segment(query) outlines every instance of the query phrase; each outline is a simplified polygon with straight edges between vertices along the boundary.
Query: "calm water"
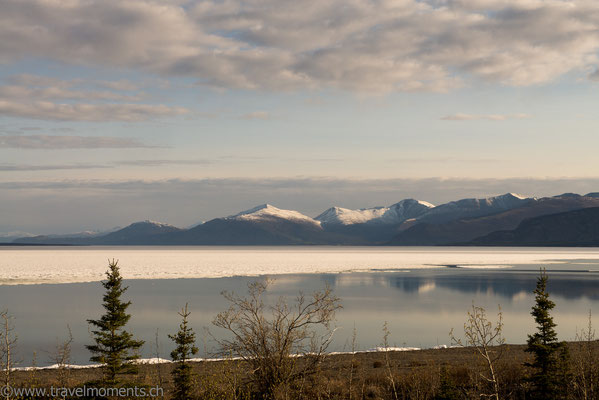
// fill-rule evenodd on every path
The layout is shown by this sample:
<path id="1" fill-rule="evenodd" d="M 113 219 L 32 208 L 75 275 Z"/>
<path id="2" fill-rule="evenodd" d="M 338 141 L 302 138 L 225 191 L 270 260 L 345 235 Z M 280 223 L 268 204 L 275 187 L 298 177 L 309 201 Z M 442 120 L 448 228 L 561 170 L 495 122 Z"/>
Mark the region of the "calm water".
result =
<path id="1" fill-rule="evenodd" d="M 493 318 L 499 303 L 504 311 L 505 334 L 509 342 L 521 344 L 535 327 L 529 314 L 533 301 L 532 293 L 540 265 L 547 265 L 550 277 L 549 290 L 557 306 L 554 313 L 561 339 L 573 339 L 577 328 L 586 325 L 589 310 L 599 310 L 599 271 L 599 253 L 597 249 L 570 250 L 566 249 L 551 249 L 544 255 L 540 249 L 488 249 L 489 266 L 479 263 L 486 255 L 476 248 L 470 255 L 467 249 L 459 249 L 459 256 L 451 252 L 446 253 L 447 263 L 425 263 L 429 249 L 421 249 L 418 257 L 412 248 L 409 257 L 421 260 L 410 269 L 401 260 L 395 265 L 366 268 L 369 272 L 306 273 L 268 275 L 276 279 L 268 294 L 274 299 L 282 295 L 292 297 L 302 290 L 307 293 L 330 285 L 341 299 L 344 307 L 337 315 L 337 330 L 332 350 L 339 351 L 348 350 L 353 328 L 357 329 L 359 349 L 370 349 L 380 344 L 382 337 L 381 329 L 384 321 L 389 323 L 392 344 L 398 346 L 428 347 L 440 344 L 449 344 L 448 333 L 453 326 L 460 333 L 468 307 L 474 302 L 486 307 Z M 62 283 L 29 285 L 17 284 L 10 278 L 10 285 L 0 286 L 0 307 L 8 309 L 14 316 L 19 340 L 18 349 L 23 366 L 30 364 L 33 351 L 37 351 L 38 365 L 50 364 L 49 355 L 57 342 L 65 337 L 69 324 L 74 334 L 73 363 L 88 363 L 89 355 L 83 346 L 90 342 L 86 319 L 100 317 L 102 289 L 99 282 Z M 141 356 L 152 357 L 155 352 L 155 333 L 158 328 L 161 357 L 167 357 L 171 346 L 166 335 L 177 330 L 179 319 L 176 313 L 187 301 L 192 312 L 192 324 L 198 335 L 202 355 L 215 349 L 205 332 L 215 314 L 228 306 L 220 294 L 223 289 L 243 293 L 247 284 L 258 277 L 237 276 L 216 278 L 156 279 L 127 279 L 129 288 L 125 298 L 132 300 L 130 331 L 147 342 Z M 333 251 L 337 258 L 332 264 L 355 265 L 370 257 L 372 266 L 380 266 L 377 249 L 367 248 L 364 254 L 355 248 L 345 252 L 338 248 Z M 73 251 L 66 249 L 62 261 L 60 251 L 53 249 L 53 264 L 62 264 L 65 271 L 76 271 L 77 265 L 68 264 Z M 273 254 L 261 248 L 271 261 L 279 257 L 283 262 L 287 254 L 279 247 Z M 467 264 L 467 259 L 478 260 L 475 268 L 457 268 L 437 266 Z M 20 249 L 22 263 L 41 250 Z M 162 249 L 145 252 L 166 257 L 163 253 L 177 254 L 177 249 Z M 308 258 L 329 250 L 306 248 Z M 402 254 L 383 249 L 380 257 L 389 262 L 390 254 Z M 432 257 L 436 260 L 443 260 L 443 252 L 433 248 Z M 292 248 L 291 258 L 297 258 L 302 248 Z M 177 274 L 176 266 L 170 264 L 166 272 Z M 84 249 L 77 249 L 74 253 L 89 257 Z M 235 249 L 220 249 L 224 257 Z M 0 273 L 5 280 L 8 276 L 0 264 Z M 106 254 L 98 268 L 105 269 Z M 123 263 L 123 274 L 127 278 L 127 263 Z M 251 265 L 259 263 L 255 258 L 245 262 Z M 211 328 L 214 335 L 222 334 L 215 328 Z M 11 248 L 13 260 L 19 256 Z M 129 249 L 119 248 L 121 256 Z M 61 276 L 55 270 L 48 275 Z M 27 271 L 30 266 L 22 264 L 22 269 Z M 210 249 L 209 259 L 217 249 Z M 315 265 L 308 265 L 307 271 L 313 270 Z M 161 271 L 149 273 L 150 278 Z M 248 249 L 241 250 L 246 258 Z"/>

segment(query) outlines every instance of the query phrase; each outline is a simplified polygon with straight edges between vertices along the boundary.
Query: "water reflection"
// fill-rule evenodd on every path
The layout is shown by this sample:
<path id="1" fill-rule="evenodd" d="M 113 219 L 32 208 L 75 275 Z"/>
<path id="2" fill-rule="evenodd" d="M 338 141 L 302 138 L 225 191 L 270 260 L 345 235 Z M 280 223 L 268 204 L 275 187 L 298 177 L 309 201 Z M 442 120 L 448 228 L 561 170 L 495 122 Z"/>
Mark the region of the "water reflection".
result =
<path id="1" fill-rule="evenodd" d="M 508 272 L 496 271 L 492 273 L 475 271 L 453 272 L 438 271 L 431 273 L 427 271 L 423 273 L 403 274 L 395 274 L 386 276 L 389 286 L 408 293 L 421 293 L 426 292 L 433 288 L 443 288 L 461 293 L 478 294 L 493 294 L 508 301 L 515 296 L 519 296 L 523 292 L 530 292 L 534 289 L 539 272 L 527 271 L 512 271 Z M 567 299 L 573 299 L 586 298 L 599 301 L 599 274 L 591 272 L 569 272 L 550 272 L 551 277 L 548 288 L 553 295 Z"/>
<path id="2" fill-rule="evenodd" d="M 375 347 L 381 342 L 383 321 L 389 321 L 392 344 L 424 347 L 448 343 L 448 331 L 453 327 L 459 329 L 463 324 L 467 308 L 474 302 L 487 308 L 491 316 L 497 312 L 497 305 L 501 304 L 504 313 L 505 333 L 508 342 L 522 343 L 534 328 L 530 310 L 534 300 L 532 294 L 538 272 L 528 266 L 528 270 L 482 270 L 448 268 L 410 271 L 276 276 L 268 295 L 271 301 L 283 295 L 292 298 L 301 290 L 308 294 L 329 284 L 341 299 L 344 307 L 338 314 L 337 323 L 339 328 L 332 350 L 347 350 L 353 327 L 357 328 L 359 345 L 363 349 Z M 73 362 L 86 363 L 89 357 L 83 346 L 90 342 L 86 319 L 100 317 L 102 289 L 99 283 L 17 286 L 1 286 L 0 304 L 16 317 L 20 357 L 27 365 L 33 351 L 37 351 L 40 365 L 48 362 L 48 353 L 66 333 L 66 325 L 70 326 L 74 334 Z M 176 312 L 188 301 L 192 313 L 191 320 L 200 340 L 201 349 L 213 350 L 213 345 L 204 333 L 203 327 L 209 326 L 214 315 L 228 306 L 220 294 L 223 289 L 243 293 L 248 282 L 258 278 L 249 277 L 210 279 L 150 280 L 132 280 L 126 298 L 132 300 L 130 330 L 146 342 L 142 355 L 148 357 L 156 353 L 152 346 L 157 328 L 160 337 L 162 357 L 170 353 L 170 344 L 165 335 L 176 330 L 179 321 Z M 589 309 L 595 309 L 599 301 L 599 273 L 552 270 L 549 274 L 549 290 L 557 305 L 554 314 L 561 339 L 573 339 L 577 327 L 584 327 Z"/>

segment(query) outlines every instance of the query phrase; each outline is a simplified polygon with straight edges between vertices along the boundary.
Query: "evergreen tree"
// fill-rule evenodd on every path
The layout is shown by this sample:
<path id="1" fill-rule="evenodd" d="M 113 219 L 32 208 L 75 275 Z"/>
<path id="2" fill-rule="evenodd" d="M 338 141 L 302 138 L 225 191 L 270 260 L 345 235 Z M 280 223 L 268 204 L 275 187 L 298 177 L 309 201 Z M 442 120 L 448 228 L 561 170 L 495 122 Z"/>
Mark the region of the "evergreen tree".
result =
<path id="1" fill-rule="evenodd" d="M 131 317 L 126 311 L 131 302 L 122 302 L 121 297 L 128 287 L 122 287 L 122 278 L 119 271 L 118 261 L 112 260 L 109 264 L 109 269 L 106 274 L 108 280 L 101 282 L 106 291 L 103 297 L 103 306 L 106 312 L 100 319 L 86 321 L 91 325 L 96 328 L 93 332 L 95 344 L 85 346 L 92 354 L 91 361 L 104 364 L 104 384 L 115 385 L 120 382 L 118 375 L 136 372 L 136 365 L 130 362 L 139 358 L 138 349 L 143 345 L 144 341 L 133 339 L 133 335 L 123 329 Z"/>
<path id="2" fill-rule="evenodd" d="M 172 372 L 174 384 L 174 394 L 173 399 L 178 400 L 188 400 L 192 398 L 193 380 L 192 368 L 187 361 L 199 351 L 195 344 L 195 334 L 192 329 L 188 325 L 188 318 L 191 313 L 188 310 L 188 304 L 178 314 L 182 317 L 182 321 L 179 327 L 179 331 L 174 335 L 168 335 L 169 338 L 174 341 L 177 346 L 171 353 L 171 358 L 177 363 Z"/>
<path id="3" fill-rule="evenodd" d="M 526 364 L 534 369 L 534 374 L 528 379 L 533 384 L 531 398 L 542 400 L 550 400 L 562 398 L 566 389 L 568 351 L 565 342 L 559 342 L 555 329 L 556 325 L 550 312 L 555 306 L 554 302 L 550 300 L 546 287 L 548 278 L 545 270 L 543 269 L 537 281 L 536 289 L 534 290 L 535 298 L 535 304 L 532 308 L 531 314 L 534 318 L 537 325 L 537 332 L 528 336 L 527 347 L 526 351 L 532 353 L 534 357 L 533 362 Z"/>

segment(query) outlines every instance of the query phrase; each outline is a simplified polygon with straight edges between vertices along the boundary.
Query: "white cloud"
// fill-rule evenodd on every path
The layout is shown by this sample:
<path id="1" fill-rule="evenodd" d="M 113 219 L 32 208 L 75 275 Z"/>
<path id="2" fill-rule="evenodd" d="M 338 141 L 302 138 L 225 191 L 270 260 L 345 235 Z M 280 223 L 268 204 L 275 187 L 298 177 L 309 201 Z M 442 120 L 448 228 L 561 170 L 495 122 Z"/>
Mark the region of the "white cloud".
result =
<path id="1" fill-rule="evenodd" d="M 7 172 L 30 171 L 41 171 L 64 170 L 71 170 L 94 169 L 111 168 L 111 166 L 104 165 L 90 164 L 75 164 L 53 165 L 16 165 L 0 165 L 0 172 Z"/>
<path id="2" fill-rule="evenodd" d="M 150 147 L 134 139 L 102 136 L 62 136 L 40 135 L 0 135 L 0 148 L 40 149 L 81 149 L 104 148 L 135 148 Z"/>
<path id="3" fill-rule="evenodd" d="M 181 115 L 187 113 L 188 109 L 177 107 L 171 107 L 164 105 L 134 104 L 94 104 L 82 103 L 78 104 L 58 103 L 46 101 L 36 101 L 24 103 L 7 100 L 0 100 L 0 115 L 37 119 L 71 121 L 120 121 L 133 122 L 156 118 Z"/>
<path id="4" fill-rule="evenodd" d="M 98 81 L 95 83 L 99 86 L 114 90 L 121 91 L 134 91 L 139 89 L 139 85 L 127 80 L 124 79 L 116 81 Z"/>
<path id="5" fill-rule="evenodd" d="M 15 85 L 0 86 L 0 97 L 24 100 L 33 99 L 43 100 L 54 99 L 77 100 L 127 101 L 140 101 L 143 97 L 135 95 L 125 95 L 110 91 L 97 91 L 75 90 L 62 86 L 31 87 Z"/>
<path id="6" fill-rule="evenodd" d="M 270 118 L 271 117 L 269 113 L 265 111 L 254 111 L 256 112 L 251 112 L 240 116 L 240 118 L 244 119 L 255 120 L 266 120 Z"/>
<path id="7" fill-rule="evenodd" d="M 207 165 L 212 163 L 213 161 L 205 159 L 188 160 L 184 159 L 179 160 L 175 159 L 146 159 L 144 160 L 126 160 L 118 162 L 117 164 L 122 165 L 132 166 L 147 167 L 155 167 L 169 165 Z"/>
<path id="8" fill-rule="evenodd" d="M 38 119 L 72 121 L 125 121 L 130 122 L 186 114 L 190 110 L 180 107 L 171 107 L 163 105 L 149 104 L 138 104 L 144 97 L 142 93 L 128 94 L 119 93 L 136 89 L 132 83 L 124 80 L 120 81 L 87 81 L 79 79 L 65 80 L 49 77 L 24 74 L 9 77 L 6 85 L 0 86 L 0 115 Z M 112 90 L 91 90 L 84 88 L 89 85 L 104 87 Z"/>
<path id="9" fill-rule="evenodd" d="M 526 119 L 531 117 L 530 115 L 522 113 L 512 114 L 486 114 L 482 115 L 478 114 L 474 114 L 456 113 L 457 114 L 448 115 L 441 118 L 442 120 L 455 121 L 481 120 L 499 121 L 503 121 L 511 119 Z"/>
<path id="10" fill-rule="evenodd" d="M 196 77 L 200 83 L 214 87 L 271 90 L 290 90 L 310 88 L 332 88 L 362 92 L 422 91 L 447 91 L 476 79 L 516 86 L 546 83 L 570 71 L 584 71 L 598 66 L 599 36 L 599 7 L 596 0 L 355 0 L 206 0 L 202 1 L 106 0 L 74 0 L 64 1 L 32 0 L 0 0 L 2 11 L 0 17 L 0 63 L 31 56 L 58 60 L 64 63 L 128 68 L 157 74 Z"/>

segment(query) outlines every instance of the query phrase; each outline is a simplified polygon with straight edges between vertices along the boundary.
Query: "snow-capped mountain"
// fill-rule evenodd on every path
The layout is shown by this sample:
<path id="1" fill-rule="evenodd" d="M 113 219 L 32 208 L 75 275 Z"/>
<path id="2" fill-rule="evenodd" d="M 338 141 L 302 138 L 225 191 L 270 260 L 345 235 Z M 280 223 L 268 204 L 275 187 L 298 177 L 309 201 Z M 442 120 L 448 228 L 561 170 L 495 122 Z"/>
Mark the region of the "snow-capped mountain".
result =
<path id="1" fill-rule="evenodd" d="M 242 245 L 274 245 L 315 244 L 330 244 L 332 235 L 324 232 L 320 222 L 296 211 L 281 209 L 268 204 L 264 204 L 253 208 L 227 217 L 213 219 L 186 231 L 178 233 L 171 237 L 176 244 Z"/>
<path id="2" fill-rule="evenodd" d="M 307 223 L 320 226 L 320 222 L 297 211 L 280 209 L 269 204 L 264 204 L 228 217 L 226 219 L 232 220 L 249 221 L 262 221 L 276 219 L 280 219 L 294 221 L 302 223 Z"/>
<path id="3" fill-rule="evenodd" d="M 398 224 L 406 220 L 418 217 L 427 212 L 434 207 L 432 204 L 422 201 L 411 199 L 406 199 L 387 207 L 382 207 L 366 208 L 355 210 L 338 207 L 333 207 L 328 209 L 314 219 L 324 224 L 333 225 L 343 225 L 362 224 L 366 223 L 373 224 Z"/>
<path id="4" fill-rule="evenodd" d="M 427 202 L 411 199 L 406 199 L 387 207 L 366 208 L 355 210 L 338 207 L 329 208 L 315 219 L 294 210 L 288 210 L 265 204 L 225 217 L 213 219 L 186 229 L 180 229 L 171 225 L 147 220 L 135 223 L 110 233 L 85 232 L 69 235 L 50 235 L 18 238 L 13 243 L 26 244 L 117 245 L 287 245 L 310 244 L 337 245 L 374 245 L 379 244 L 402 245 L 442 245 L 465 243 L 494 231 L 514 229 L 521 221 L 529 218 L 592 207 L 599 207 L 599 194 L 593 193 L 583 196 L 569 193 L 540 199 L 509 193 L 503 195 L 479 199 L 463 199 L 435 206 Z"/>
<path id="5" fill-rule="evenodd" d="M 478 217 L 498 213 L 520 207 L 538 200 L 533 197 L 527 197 L 512 193 L 507 194 L 480 199 L 471 198 L 454 201 L 440 205 L 431 209 L 416 219 L 418 222 L 439 223 L 455 220 L 461 218 Z"/>
<path id="6" fill-rule="evenodd" d="M 524 202 L 522 206 L 517 206 L 510 209 L 479 216 L 467 216 L 439 222 L 432 220 L 418 223 L 399 232 L 389 243 L 395 245 L 420 246 L 437 245 L 448 245 L 469 242 L 478 237 L 484 236 L 494 231 L 515 229 L 523 220 L 537 217 L 592 207 L 599 207 L 599 199 L 591 196 L 563 196 L 559 196 L 534 199 L 528 202 Z M 509 203 L 502 206 L 507 207 Z"/>

